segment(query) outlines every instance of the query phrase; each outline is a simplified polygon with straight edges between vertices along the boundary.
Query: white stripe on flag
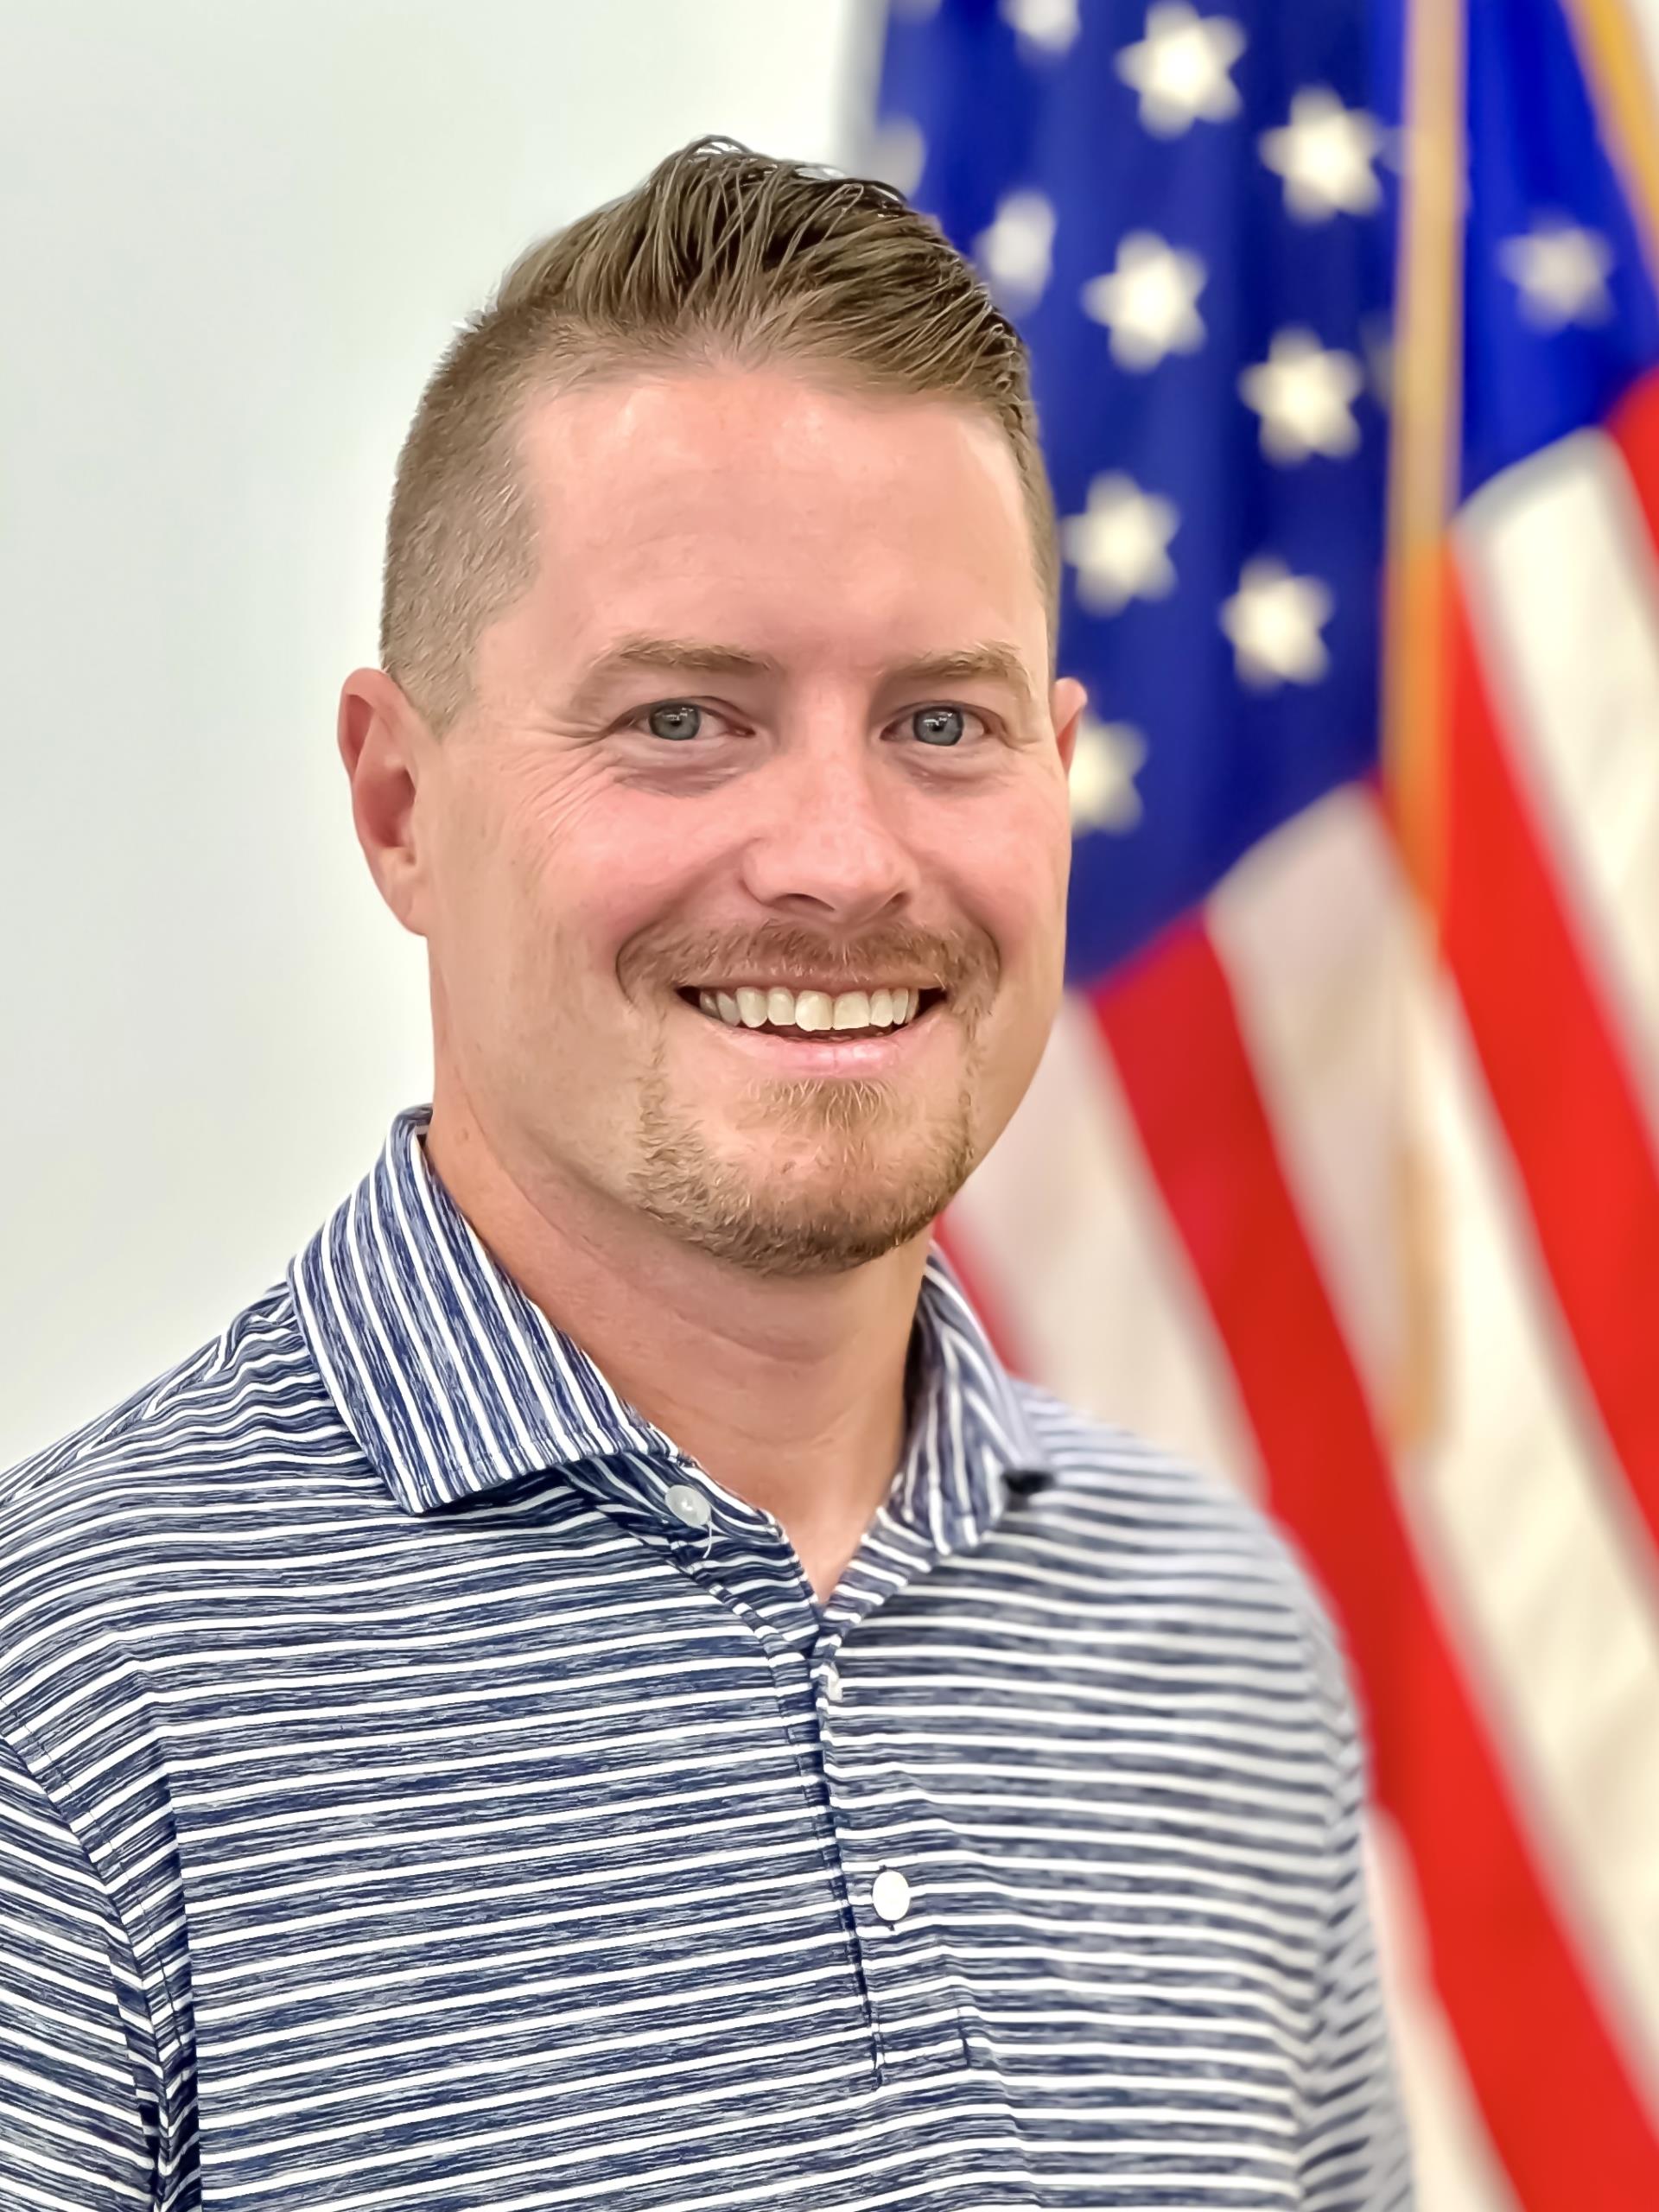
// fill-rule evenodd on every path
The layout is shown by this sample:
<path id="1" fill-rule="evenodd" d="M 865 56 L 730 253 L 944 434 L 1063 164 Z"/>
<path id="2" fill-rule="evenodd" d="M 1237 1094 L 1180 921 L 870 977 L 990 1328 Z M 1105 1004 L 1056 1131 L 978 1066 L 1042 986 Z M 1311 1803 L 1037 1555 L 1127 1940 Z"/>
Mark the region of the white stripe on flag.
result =
<path id="1" fill-rule="evenodd" d="M 1631 2069 L 1659 2122 L 1659 1597 L 1649 1572 L 1650 1548 L 1519 1221 L 1522 1204 L 1449 981 L 1423 1005 L 1419 1050 L 1433 1125 L 1441 1208 L 1445 1418 L 1431 1447 L 1402 1470 L 1402 1494 L 1452 1630 L 1478 1662 L 1476 1679 L 1564 1912 L 1579 1923 L 1586 1974 L 1616 2020 L 1623 2018 Z"/>
<path id="2" fill-rule="evenodd" d="M 1389 1241 L 1350 1187 L 1364 1172 L 1355 1139 L 1357 1093 L 1377 1080 L 1377 1035 L 1390 1039 L 1395 1093 L 1410 1083 L 1427 1155 L 1437 1296 L 1438 1417 L 1428 1443 L 1398 1463 L 1396 1487 L 1419 1555 L 1564 1916 L 1579 1928 L 1587 1980 L 1627 2029 L 1633 2065 L 1645 2068 L 1659 2116 L 1659 1765 L 1647 1751 L 1659 1738 L 1659 1596 L 1645 1572 L 1649 1549 L 1516 1217 L 1521 1205 L 1449 981 L 1412 959 L 1406 888 L 1378 810 L 1357 792 L 1319 809 L 1319 834 L 1276 841 L 1281 869 L 1251 868 L 1213 903 L 1212 924 L 1287 1176 L 1345 1334 L 1374 1389 L 1381 1330 L 1365 1268 L 1389 1268 Z M 1327 962 L 1306 944 L 1319 914 L 1344 918 Z M 1339 1003 L 1345 989 L 1378 994 L 1369 1028 L 1361 1007 Z"/>
<path id="3" fill-rule="evenodd" d="M 1414 926 L 1376 804 L 1365 791 L 1352 786 L 1337 791 L 1256 847 L 1211 898 L 1206 913 L 1211 941 L 1232 988 L 1235 1007 L 1283 1165 L 1350 1351 L 1384 1433 L 1405 1370 L 1408 1275 L 1405 1150 L 1409 1096 L 1401 1079 L 1407 1033 L 1408 930 Z"/>
<path id="4" fill-rule="evenodd" d="M 1036 1077 L 1008 1129 L 953 1205 L 949 1224 L 968 1267 L 1016 1293 L 1020 1352 L 1027 1353 L 1033 1379 L 1097 1417 L 1131 1430 L 1258 1495 L 1263 1486 L 1260 1463 L 1207 1307 L 1146 1165 L 1112 1063 L 1086 1004 L 1067 997 Z"/>
<path id="5" fill-rule="evenodd" d="M 1394 1821 L 1374 1807 L 1366 1823 L 1366 1871 L 1383 1984 L 1412 2144 L 1416 2212 L 1521 2212 L 1487 2132 L 1452 2029 L 1433 1985 L 1421 1910 L 1408 1850 Z"/>
<path id="6" fill-rule="evenodd" d="M 1659 1129 L 1659 566 L 1621 454 L 1602 432 L 1582 431 L 1506 472 L 1478 493 L 1459 518 L 1453 538 L 1486 672 L 1513 760 L 1579 940 L 1624 1031 L 1629 1063 L 1644 1091 L 1650 1127 Z"/>

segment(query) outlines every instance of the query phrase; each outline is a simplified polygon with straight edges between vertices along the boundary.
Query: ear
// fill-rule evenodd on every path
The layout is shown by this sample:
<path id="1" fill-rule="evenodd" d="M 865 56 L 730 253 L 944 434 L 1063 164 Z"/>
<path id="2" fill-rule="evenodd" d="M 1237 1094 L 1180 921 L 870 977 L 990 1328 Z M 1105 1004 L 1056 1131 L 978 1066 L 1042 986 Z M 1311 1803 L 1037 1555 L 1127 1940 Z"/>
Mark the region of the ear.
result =
<path id="1" fill-rule="evenodd" d="M 1062 763 L 1069 775 L 1084 712 L 1087 704 L 1087 692 L 1080 682 L 1068 677 L 1057 681 L 1051 693 L 1051 714 Z"/>
<path id="2" fill-rule="evenodd" d="M 422 770 L 435 742 L 399 686 L 383 670 L 365 668 L 353 671 L 341 686 L 336 740 L 351 787 L 353 814 L 358 838 L 380 893 L 397 918 L 414 934 L 425 935 L 426 884 L 416 829 L 415 803 Z"/>

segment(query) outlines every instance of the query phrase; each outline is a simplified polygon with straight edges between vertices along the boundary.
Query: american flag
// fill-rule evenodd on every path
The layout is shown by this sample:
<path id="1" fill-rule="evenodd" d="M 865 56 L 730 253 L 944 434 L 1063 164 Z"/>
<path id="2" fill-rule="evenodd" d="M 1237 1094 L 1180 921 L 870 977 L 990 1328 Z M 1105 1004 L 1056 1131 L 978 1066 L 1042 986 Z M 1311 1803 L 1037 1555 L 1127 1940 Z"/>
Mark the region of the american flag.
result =
<path id="1" fill-rule="evenodd" d="M 1092 698 L 1075 773 L 1070 991 L 1046 1061 L 1014 1126 L 950 1211 L 946 1240 L 1013 1363 L 1091 1411 L 1186 1449 L 1255 1492 L 1293 1535 L 1344 1626 L 1372 1749 L 1372 1877 L 1426 2212 L 1611 2212 L 1659 2206 L 1659 143 L 1633 23 L 1608 0 L 893 0 L 876 116 L 882 164 L 979 264 L 1028 338 L 1067 565 L 1060 658 Z"/>

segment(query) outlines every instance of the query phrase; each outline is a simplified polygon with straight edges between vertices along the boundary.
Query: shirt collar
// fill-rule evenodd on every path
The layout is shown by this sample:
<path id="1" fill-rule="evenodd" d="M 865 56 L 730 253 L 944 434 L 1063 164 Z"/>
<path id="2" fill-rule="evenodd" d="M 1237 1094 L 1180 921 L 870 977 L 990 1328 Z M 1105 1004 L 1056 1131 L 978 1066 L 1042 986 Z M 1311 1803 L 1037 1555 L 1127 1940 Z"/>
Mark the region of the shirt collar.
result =
<path id="1" fill-rule="evenodd" d="M 495 1263 L 427 1161 L 422 1141 L 431 1109 L 419 1106 L 397 1116 L 376 1166 L 292 1262 L 289 1281 L 302 1327 L 336 1409 L 367 1459 L 405 1510 L 422 1514 L 561 1465 L 613 1460 L 626 1466 L 633 1492 L 646 1463 L 665 1485 L 689 1474 L 709 1481 L 683 1451 L 615 1392 L 581 1347 L 556 1326 Z M 906 1455 L 888 1498 L 889 1508 L 944 1554 L 972 1547 L 1001 1516 L 1009 1473 L 1050 1471 L 1017 1393 L 944 1259 L 935 1250 L 927 1262 L 917 1315 L 918 1382 Z"/>

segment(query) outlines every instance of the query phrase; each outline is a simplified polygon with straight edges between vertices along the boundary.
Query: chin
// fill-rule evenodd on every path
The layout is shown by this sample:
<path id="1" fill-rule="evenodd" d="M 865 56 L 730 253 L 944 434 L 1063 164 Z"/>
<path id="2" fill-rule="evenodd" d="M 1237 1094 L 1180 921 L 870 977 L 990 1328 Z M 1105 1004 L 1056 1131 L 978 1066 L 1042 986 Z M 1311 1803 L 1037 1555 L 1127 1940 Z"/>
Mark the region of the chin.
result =
<path id="1" fill-rule="evenodd" d="M 808 1211 L 793 1207 L 786 1211 L 759 1209 L 743 1215 L 686 1214 L 662 1220 L 682 1241 L 746 1272 L 782 1280 L 846 1274 L 880 1259 L 929 1230 L 936 1215 L 931 1211 L 849 1213 L 843 1211 Z"/>
<path id="2" fill-rule="evenodd" d="M 714 1124 L 662 1088 L 647 1096 L 638 1129 L 627 1194 L 633 1205 L 681 1242 L 751 1271 L 780 1277 L 842 1273 L 868 1263 L 925 1233 L 961 1187 L 980 1155 L 978 1118 L 969 1083 L 928 1109 L 905 1105 L 885 1086 L 849 1082 L 771 1087 L 732 1118 Z"/>
<path id="3" fill-rule="evenodd" d="M 975 1161 L 964 1144 L 938 1150 L 901 1169 L 889 1158 L 878 1167 L 848 1158 L 848 1148 L 830 1145 L 805 1156 L 772 1161 L 760 1173 L 753 1160 L 720 1160 L 702 1151 L 654 1155 L 636 1178 L 631 1195 L 635 1204 L 680 1241 L 748 1271 L 782 1277 L 839 1274 L 868 1264 L 924 1234 L 956 1193 Z"/>

